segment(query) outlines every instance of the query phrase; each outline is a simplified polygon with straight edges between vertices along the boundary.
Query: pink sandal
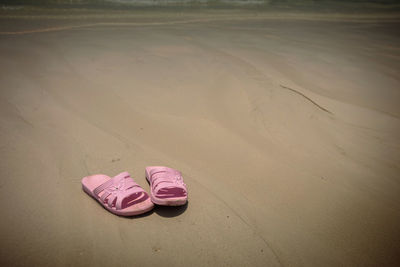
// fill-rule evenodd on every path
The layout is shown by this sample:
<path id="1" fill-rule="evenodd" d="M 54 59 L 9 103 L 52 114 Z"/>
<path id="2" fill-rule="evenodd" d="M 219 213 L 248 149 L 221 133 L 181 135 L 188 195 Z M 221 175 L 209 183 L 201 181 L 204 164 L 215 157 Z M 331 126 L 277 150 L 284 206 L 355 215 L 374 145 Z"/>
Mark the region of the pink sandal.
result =
<path id="1" fill-rule="evenodd" d="M 99 174 L 85 177 L 82 180 L 82 186 L 84 191 L 102 204 L 106 209 L 115 214 L 122 216 L 129 216 L 141 214 L 151 210 L 154 206 L 146 192 L 136 183 L 133 180 L 127 172 L 123 172 L 112 178 L 103 174 Z"/>
<path id="2" fill-rule="evenodd" d="M 186 204 L 187 200 L 187 190 L 186 186 L 183 182 L 182 176 L 180 172 L 174 169 L 162 166 L 153 166 L 149 167 L 146 167 L 145 171 L 146 177 L 150 184 L 151 190 L 151 199 L 154 203 L 159 205 L 174 206 L 178 206 Z"/>

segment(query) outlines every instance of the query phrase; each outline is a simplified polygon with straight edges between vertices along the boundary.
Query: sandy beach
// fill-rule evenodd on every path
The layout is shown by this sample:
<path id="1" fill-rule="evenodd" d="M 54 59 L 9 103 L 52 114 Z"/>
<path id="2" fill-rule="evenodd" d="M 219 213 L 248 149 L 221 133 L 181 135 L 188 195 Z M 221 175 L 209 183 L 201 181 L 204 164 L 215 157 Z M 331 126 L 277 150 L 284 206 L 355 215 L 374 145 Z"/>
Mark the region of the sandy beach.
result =
<path id="1" fill-rule="evenodd" d="M 0 22 L 0 125 L 1 177 L 0 266 L 395 266 L 400 264 L 400 37 L 400 16 L 396 14 L 329 14 L 216 11 L 177 12 L 171 11 L 94 14 L 85 17 L 85 12 L 68 15 L 30 15 L 2 10 Z M 144 167 L 151 165 L 165 165 L 181 170 L 189 190 L 189 204 L 182 207 L 157 207 L 151 212 L 138 217 L 124 218 L 109 213 L 82 191 L 80 180 L 86 175 L 102 173 L 112 176 L 127 170 L 145 190 L 150 191 L 144 176 Z"/>

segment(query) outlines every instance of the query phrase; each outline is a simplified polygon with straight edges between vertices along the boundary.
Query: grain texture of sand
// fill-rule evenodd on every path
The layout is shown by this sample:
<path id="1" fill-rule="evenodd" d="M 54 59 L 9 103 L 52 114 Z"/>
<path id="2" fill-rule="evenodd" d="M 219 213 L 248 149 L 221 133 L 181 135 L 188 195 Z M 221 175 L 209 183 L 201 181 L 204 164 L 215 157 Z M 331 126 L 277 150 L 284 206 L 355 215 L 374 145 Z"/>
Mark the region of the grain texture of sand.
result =
<path id="1" fill-rule="evenodd" d="M 0 29 L 0 122 L 1 177 L 0 266 L 273 266 L 393 266 L 400 263 L 400 104 L 400 37 L 397 33 L 400 23 L 394 15 L 389 19 L 371 17 L 359 19 L 350 16 L 343 20 L 321 16 L 255 17 L 250 13 L 241 18 L 235 15 L 220 17 L 210 13 L 187 17 L 174 13 L 161 17 L 149 13 L 143 17 L 75 19 L 3 17 Z M 179 208 L 157 208 L 151 213 L 130 219 L 118 217 L 107 212 L 81 190 L 80 179 L 88 174 L 103 173 L 111 175 L 127 170 L 148 191 L 143 169 L 149 165 L 165 165 L 181 170 L 189 189 L 189 205 Z"/>

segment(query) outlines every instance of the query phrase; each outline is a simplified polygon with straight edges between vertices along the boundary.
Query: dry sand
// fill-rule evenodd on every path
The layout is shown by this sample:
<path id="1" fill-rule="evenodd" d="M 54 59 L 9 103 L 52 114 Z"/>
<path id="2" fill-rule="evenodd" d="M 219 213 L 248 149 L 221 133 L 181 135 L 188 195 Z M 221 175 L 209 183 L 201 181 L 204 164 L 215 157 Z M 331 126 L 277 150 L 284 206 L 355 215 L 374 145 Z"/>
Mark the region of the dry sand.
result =
<path id="1" fill-rule="evenodd" d="M 185 16 L 174 13 L 164 16 L 148 13 L 127 18 L 58 19 L 5 17 L 1 19 L 0 52 L 0 117 L 1 181 L 0 266 L 53 266 L 391 266 L 400 264 L 400 41 L 398 16 L 375 18 L 291 16 L 281 17 L 226 14 L 222 18 L 212 13 Z M 149 214 L 129 219 L 111 215 L 81 190 L 80 179 L 88 174 L 103 173 L 111 175 L 127 170 L 148 191 L 143 167 L 158 164 L 181 169 L 189 189 L 190 204 L 181 208 L 157 208 Z"/>

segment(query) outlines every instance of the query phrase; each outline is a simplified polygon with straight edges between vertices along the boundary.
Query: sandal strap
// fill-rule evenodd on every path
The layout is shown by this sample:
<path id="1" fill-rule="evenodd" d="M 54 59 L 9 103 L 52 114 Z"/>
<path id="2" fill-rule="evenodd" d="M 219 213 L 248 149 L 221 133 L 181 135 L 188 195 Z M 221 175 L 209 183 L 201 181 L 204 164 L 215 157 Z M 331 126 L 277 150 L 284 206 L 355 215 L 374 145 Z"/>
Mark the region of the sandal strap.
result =
<path id="1" fill-rule="evenodd" d="M 133 194 L 141 193 L 145 191 L 135 182 L 133 180 L 127 172 L 123 172 L 112 178 L 95 188 L 93 192 L 96 197 L 100 199 L 102 203 L 106 203 L 110 207 L 115 206 L 116 209 L 119 210 L 122 208 L 122 204 L 124 200 L 128 197 L 132 196 Z M 103 192 L 101 196 L 99 195 Z M 140 195 L 138 194 L 138 198 Z"/>
<path id="2" fill-rule="evenodd" d="M 184 190 L 185 191 L 187 191 L 186 186 L 183 182 L 182 176 L 180 172 L 176 170 L 169 168 L 165 167 L 161 167 L 153 170 L 149 173 L 152 186 L 153 192 L 157 194 L 160 189 L 167 188 L 180 188 Z"/>

